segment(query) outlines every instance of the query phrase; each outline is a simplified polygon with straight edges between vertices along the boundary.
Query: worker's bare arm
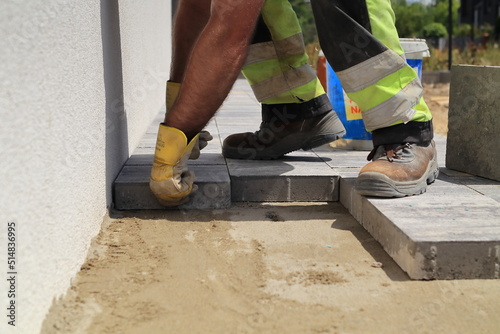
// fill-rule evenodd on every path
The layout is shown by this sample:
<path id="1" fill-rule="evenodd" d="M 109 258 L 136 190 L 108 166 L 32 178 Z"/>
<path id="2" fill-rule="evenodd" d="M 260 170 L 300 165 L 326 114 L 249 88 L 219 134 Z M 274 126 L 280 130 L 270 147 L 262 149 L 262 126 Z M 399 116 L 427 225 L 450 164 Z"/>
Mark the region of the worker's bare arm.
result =
<path id="1" fill-rule="evenodd" d="M 176 128 L 184 132 L 188 138 L 193 138 L 204 127 L 220 106 L 228 94 L 242 67 L 246 57 L 249 43 L 264 0 L 212 0 L 210 16 L 206 25 L 192 49 L 191 56 L 187 64 L 180 91 L 175 105 L 169 112 L 165 120 L 166 125 Z"/>
<path id="2" fill-rule="evenodd" d="M 178 5 L 176 12 L 173 30 L 173 49 L 170 76 L 170 80 L 174 82 L 181 83 L 183 79 L 184 74 L 193 46 L 207 23 L 210 15 L 211 0 L 181 0 Z"/>

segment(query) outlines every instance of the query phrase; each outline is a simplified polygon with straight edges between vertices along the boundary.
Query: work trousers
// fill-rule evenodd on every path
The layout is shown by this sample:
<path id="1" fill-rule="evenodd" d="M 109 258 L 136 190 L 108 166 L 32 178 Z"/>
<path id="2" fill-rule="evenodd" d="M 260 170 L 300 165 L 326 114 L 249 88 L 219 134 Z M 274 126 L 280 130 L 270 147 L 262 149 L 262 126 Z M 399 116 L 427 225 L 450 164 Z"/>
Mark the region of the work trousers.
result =
<path id="1" fill-rule="evenodd" d="M 422 97 L 422 86 L 417 73 L 406 63 L 395 25 L 395 17 L 389 0 L 311 0 L 321 47 L 347 94 L 360 107 L 365 127 L 374 134 L 374 144 L 385 144 L 390 142 L 421 141 L 425 142 L 432 139 L 432 116 Z M 308 118 L 331 110 L 331 105 L 313 69 L 308 65 L 302 32 L 295 13 L 288 0 L 265 0 L 249 53 L 242 71 L 263 107 L 263 118 L 274 111 L 281 112 L 286 108 L 288 113 L 298 113 L 301 117 Z"/>

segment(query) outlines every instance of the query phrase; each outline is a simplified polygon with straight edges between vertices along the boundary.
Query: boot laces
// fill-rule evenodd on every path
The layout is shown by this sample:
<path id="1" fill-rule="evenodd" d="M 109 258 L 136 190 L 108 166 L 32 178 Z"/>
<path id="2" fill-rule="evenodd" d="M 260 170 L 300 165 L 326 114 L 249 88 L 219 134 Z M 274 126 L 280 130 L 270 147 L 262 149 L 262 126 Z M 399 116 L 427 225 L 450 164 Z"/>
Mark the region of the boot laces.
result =
<path id="1" fill-rule="evenodd" d="M 367 158 L 368 161 L 372 161 L 379 150 L 380 147 L 383 147 L 383 151 L 379 157 L 377 157 L 377 159 L 385 156 L 389 162 L 393 162 L 396 159 L 401 159 L 403 158 L 401 154 L 399 152 L 406 148 L 411 148 L 411 144 L 407 143 L 406 144 L 395 146 L 394 144 L 390 144 L 380 145 L 373 148 L 372 150 L 369 154 Z"/>

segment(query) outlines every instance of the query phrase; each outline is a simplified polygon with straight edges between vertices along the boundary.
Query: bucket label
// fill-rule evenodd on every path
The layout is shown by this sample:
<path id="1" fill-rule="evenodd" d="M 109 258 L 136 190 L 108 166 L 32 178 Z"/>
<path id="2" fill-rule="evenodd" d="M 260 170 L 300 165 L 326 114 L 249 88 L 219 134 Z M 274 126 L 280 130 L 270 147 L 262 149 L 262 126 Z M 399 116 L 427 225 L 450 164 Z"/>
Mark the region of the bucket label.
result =
<path id="1" fill-rule="evenodd" d="M 362 116 L 360 107 L 352 100 L 348 97 L 345 91 L 343 91 L 344 97 L 345 109 L 346 119 L 350 121 L 353 120 L 362 119 Z"/>

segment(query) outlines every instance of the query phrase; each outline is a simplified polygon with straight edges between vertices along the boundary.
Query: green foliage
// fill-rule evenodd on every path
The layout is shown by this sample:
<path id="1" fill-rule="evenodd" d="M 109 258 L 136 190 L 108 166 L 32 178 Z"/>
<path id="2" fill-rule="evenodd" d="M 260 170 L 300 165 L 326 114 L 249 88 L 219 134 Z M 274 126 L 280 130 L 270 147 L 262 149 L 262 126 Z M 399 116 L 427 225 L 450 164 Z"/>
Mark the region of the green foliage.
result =
<path id="1" fill-rule="evenodd" d="M 396 17 L 396 27 L 398 30 L 400 37 L 416 37 L 423 36 L 423 28 L 432 23 L 439 23 L 445 27 L 448 27 L 448 0 L 436 0 L 434 4 L 424 5 L 420 2 L 416 2 L 409 4 L 404 0 L 391 0 L 393 9 Z M 452 0 L 452 17 L 454 29 L 457 29 L 458 23 L 458 10 L 460 6 L 460 0 Z"/>
<path id="2" fill-rule="evenodd" d="M 470 37 L 472 32 L 472 28 L 470 24 L 461 24 L 454 30 L 453 35 L 459 37 Z"/>
<path id="3" fill-rule="evenodd" d="M 449 25 L 448 20 L 449 0 L 436 0 L 436 4 L 434 5 L 432 10 L 433 14 L 434 22 L 440 23 L 446 27 Z M 458 11 L 460 7 L 460 0 L 452 0 L 452 17 L 454 29 L 458 26 Z"/>
<path id="4" fill-rule="evenodd" d="M 443 24 L 434 22 L 427 25 L 423 27 L 422 32 L 422 36 L 425 38 L 434 38 L 447 37 L 448 33 L 444 25 Z"/>
<path id="5" fill-rule="evenodd" d="M 392 5 L 396 18 L 396 27 L 401 38 L 402 37 L 414 37 L 419 36 L 423 27 L 428 24 L 433 22 L 430 13 L 430 7 L 426 6 L 419 2 L 415 2 L 409 5 L 407 4 L 406 0 L 393 0 Z"/>

